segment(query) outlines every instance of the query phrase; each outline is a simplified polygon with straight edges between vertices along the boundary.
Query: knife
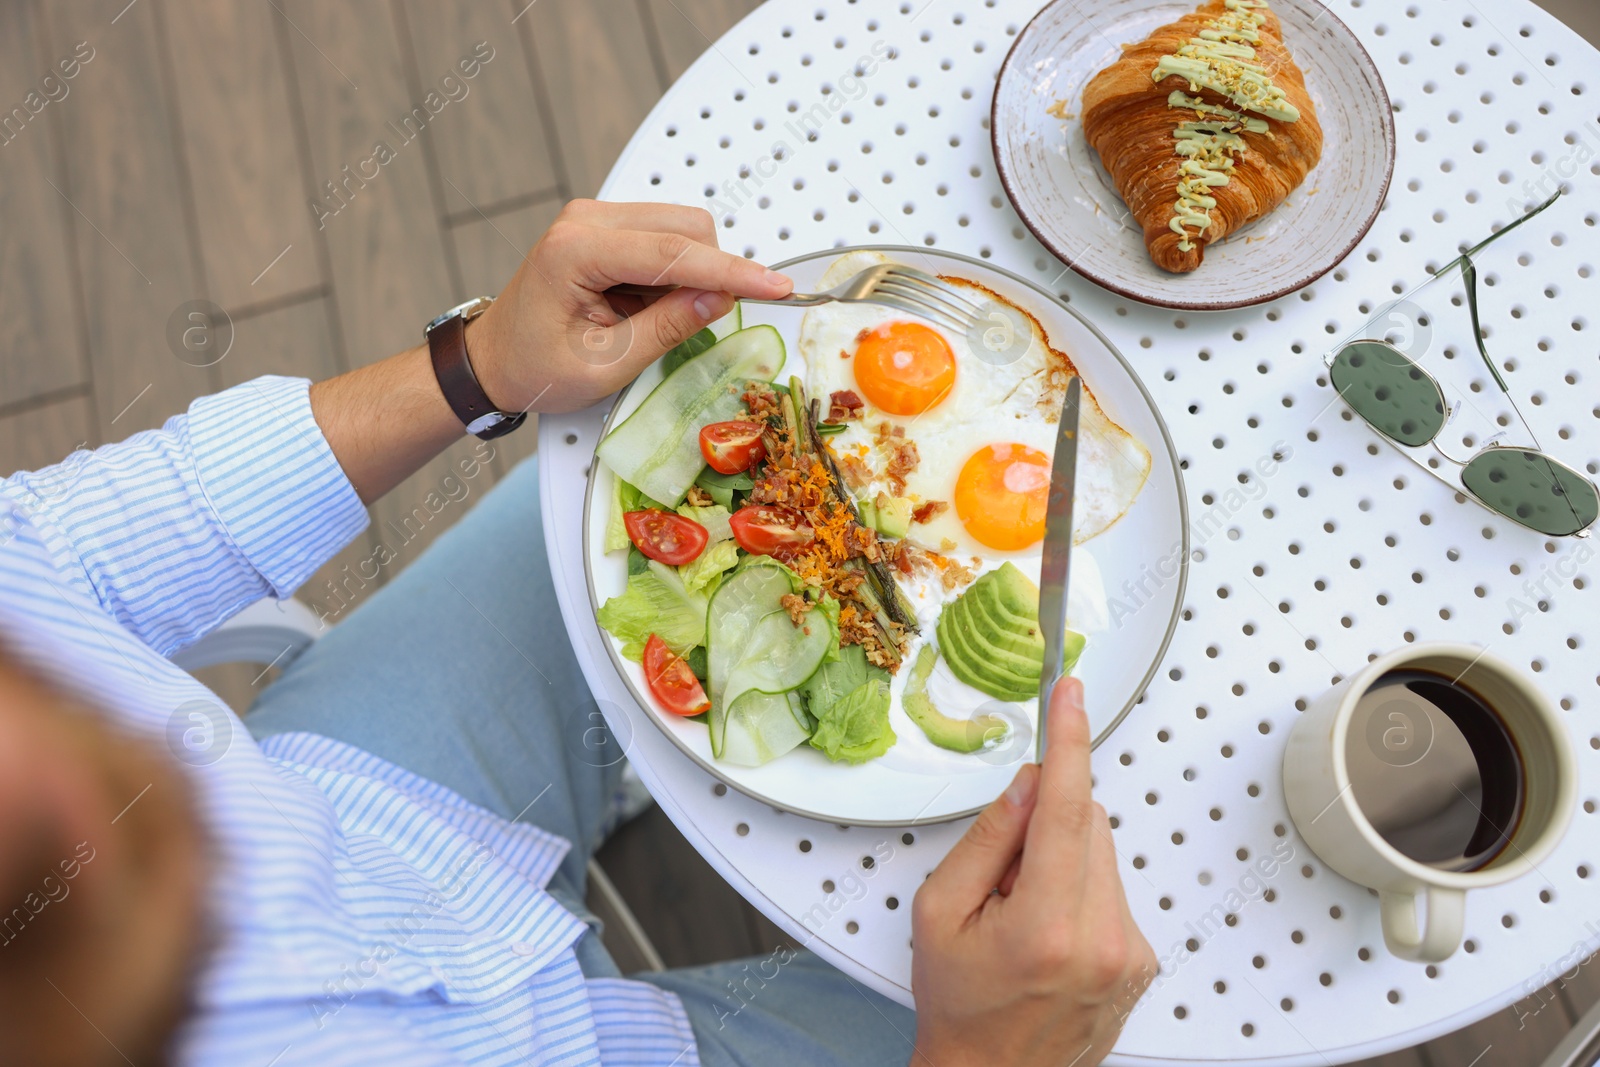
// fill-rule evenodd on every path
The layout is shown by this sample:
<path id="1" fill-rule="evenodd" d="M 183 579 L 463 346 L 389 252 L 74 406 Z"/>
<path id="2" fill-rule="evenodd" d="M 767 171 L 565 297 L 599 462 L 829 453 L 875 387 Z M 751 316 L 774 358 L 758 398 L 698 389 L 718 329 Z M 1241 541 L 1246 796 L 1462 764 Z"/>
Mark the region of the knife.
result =
<path id="1" fill-rule="evenodd" d="M 1080 417 L 1081 379 L 1075 375 L 1069 384 L 1059 421 L 1048 499 L 1040 578 L 1039 623 L 1044 642 L 1044 652 L 1039 691 L 1039 712 L 1036 739 L 1036 760 L 1042 764 L 1047 746 L 1047 713 L 1053 689 L 1062 676 L 1071 552 L 1073 545 L 1073 512 Z"/>

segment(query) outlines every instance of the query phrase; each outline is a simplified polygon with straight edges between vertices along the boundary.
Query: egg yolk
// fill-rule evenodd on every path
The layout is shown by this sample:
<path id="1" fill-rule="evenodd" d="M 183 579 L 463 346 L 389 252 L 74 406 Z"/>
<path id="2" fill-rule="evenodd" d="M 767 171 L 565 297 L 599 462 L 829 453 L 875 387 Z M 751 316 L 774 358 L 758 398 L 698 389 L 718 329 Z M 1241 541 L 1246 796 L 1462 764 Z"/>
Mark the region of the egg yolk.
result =
<path id="1" fill-rule="evenodd" d="M 956 514 L 969 534 L 982 545 L 1002 551 L 1018 551 L 1041 541 L 1044 537 L 1052 458 L 1037 449 L 1019 444 L 997 444 L 984 447 L 967 460 L 957 478 L 954 502 Z"/>
<path id="2" fill-rule="evenodd" d="M 856 349 L 854 371 L 857 384 L 868 401 L 887 414 L 906 416 L 921 414 L 942 401 L 952 391 L 956 373 L 956 361 L 948 343 L 936 330 L 918 323 L 897 321 L 864 332 Z"/>

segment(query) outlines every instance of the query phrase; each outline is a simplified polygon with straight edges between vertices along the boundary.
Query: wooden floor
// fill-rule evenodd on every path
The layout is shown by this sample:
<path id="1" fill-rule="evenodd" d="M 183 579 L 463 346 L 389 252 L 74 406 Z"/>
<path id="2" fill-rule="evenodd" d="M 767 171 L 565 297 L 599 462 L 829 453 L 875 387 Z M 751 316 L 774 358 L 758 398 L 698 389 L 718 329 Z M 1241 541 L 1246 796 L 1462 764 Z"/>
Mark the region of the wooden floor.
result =
<path id="1" fill-rule="evenodd" d="M 620 149 L 657 98 L 703 49 L 755 5 L 753 0 L 129 0 L 0 1 L 0 116 L 19 106 L 38 112 L 0 132 L 0 473 L 30 468 L 161 423 L 196 397 L 267 372 L 325 378 L 416 344 L 424 321 L 466 296 L 497 292 L 566 198 L 594 194 Z M 622 830 L 601 858 L 672 966 L 758 952 L 780 937 L 698 858 L 658 810 Z M 1394 1067 L 1534 1065 L 1600 992 L 1592 965 L 1575 978 L 1467 1030 L 1377 1062 Z M 425 524 L 394 567 L 361 590 L 334 594 L 342 566 L 371 552 L 376 539 L 444 485 L 453 457 L 444 455 L 373 509 L 373 530 L 309 583 L 300 596 L 338 619 L 407 562 L 535 445 L 527 429 L 503 441 L 491 468 Z M 1600 5 L 1593 0 L 1548 0 L 1547 6 L 1593 40 L 1600 40 Z M 239 706 L 263 683 L 252 673 L 219 673 L 215 680 Z M 431 88 L 446 102 L 420 133 L 404 122 Z M 223 309 L 230 323 L 186 331 L 197 300 Z M 373 178 L 358 177 L 380 137 L 395 149 Z M 46 83 L 43 76 L 76 55 L 75 78 Z M 460 61 L 478 62 L 475 78 L 459 78 Z"/>

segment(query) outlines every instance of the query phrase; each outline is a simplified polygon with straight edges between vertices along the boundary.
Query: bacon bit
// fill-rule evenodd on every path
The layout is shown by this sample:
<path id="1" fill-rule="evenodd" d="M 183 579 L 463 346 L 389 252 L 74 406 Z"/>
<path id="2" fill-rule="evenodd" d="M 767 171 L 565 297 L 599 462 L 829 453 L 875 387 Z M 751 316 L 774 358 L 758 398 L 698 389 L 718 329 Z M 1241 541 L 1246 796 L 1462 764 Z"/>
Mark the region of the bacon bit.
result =
<path id="1" fill-rule="evenodd" d="M 841 349 L 839 354 L 842 360 L 847 360 L 851 358 L 851 354 L 848 350 Z"/>
<path id="2" fill-rule="evenodd" d="M 881 548 L 875 531 L 851 522 L 847 529 L 846 549 L 849 558 L 864 557 L 872 562 L 877 562 L 882 556 Z"/>
<path id="3" fill-rule="evenodd" d="M 897 562 L 902 573 L 913 574 L 937 575 L 941 584 L 946 591 L 954 591 L 970 584 L 975 578 L 975 572 L 969 567 L 946 556 L 910 545 L 904 544 L 903 562 Z M 974 558 L 974 566 L 979 562 Z"/>
<path id="4" fill-rule="evenodd" d="M 879 646 L 877 631 L 874 626 L 872 616 L 859 610 L 854 603 L 846 603 L 841 606 L 840 617 L 841 644 L 847 646 L 852 644 L 861 646 L 867 652 Z"/>
<path id="5" fill-rule="evenodd" d="M 691 486 L 686 497 L 686 503 L 692 506 L 702 507 L 714 505 L 714 501 L 708 492 L 699 486 Z"/>
<path id="6" fill-rule="evenodd" d="M 805 616 L 814 606 L 805 596 L 797 594 L 784 594 L 780 599 L 780 604 L 788 614 L 793 624 L 800 627 Z"/>
<path id="7" fill-rule="evenodd" d="M 746 390 L 742 398 L 746 405 L 753 420 L 773 422 L 781 425 L 782 419 L 781 410 L 775 393 L 768 389 L 757 387 Z"/>
<path id="8" fill-rule="evenodd" d="M 876 329 L 875 327 L 865 327 L 858 332 L 855 339 L 858 345 L 873 335 Z"/>
<path id="9" fill-rule="evenodd" d="M 903 555 L 910 562 L 900 568 L 905 573 L 939 574 L 939 582 L 948 593 L 971 584 L 976 576 L 971 568 L 946 556 L 907 544 Z M 978 565 L 978 560 L 973 560 L 973 565 Z"/>
<path id="10" fill-rule="evenodd" d="M 905 477 L 916 469 L 920 459 L 916 443 L 908 440 L 900 440 L 894 443 L 886 473 L 896 496 L 905 494 Z"/>
<path id="11" fill-rule="evenodd" d="M 912 516 L 912 522 L 919 524 L 926 524 L 939 515 L 949 510 L 950 505 L 942 501 L 929 501 L 914 509 Z"/>
<path id="12" fill-rule="evenodd" d="M 953 561 L 946 561 L 950 564 L 942 570 L 941 579 L 945 591 L 952 591 L 964 587 L 972 582 L 975 576 L 970 569 Z"/>
<path id="13" fill-rule="evenodd" d="M 839 390 L 831 394 L 827 421 L 837 423 L 860 418 L 864 411 L 864 401 L 854 390 Z"/>

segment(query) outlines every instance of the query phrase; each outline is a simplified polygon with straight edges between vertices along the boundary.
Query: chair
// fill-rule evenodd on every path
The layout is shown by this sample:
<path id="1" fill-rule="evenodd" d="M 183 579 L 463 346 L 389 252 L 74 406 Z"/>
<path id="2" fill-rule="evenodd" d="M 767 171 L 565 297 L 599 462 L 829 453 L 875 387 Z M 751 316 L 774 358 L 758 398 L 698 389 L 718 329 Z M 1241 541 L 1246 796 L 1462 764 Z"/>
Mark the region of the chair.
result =
<path id="1" fill-rule="evenodd" d="M 176 665 L 189 672 L 230 663 L 252 663 L 285 668 L 318 638 L 326 626 L 300 601 L 267 598 L 242 610 L 204 638 L 170 657 Z M 598 862 L 591 858 L 587 866 L 588 882 L 586 904 L 603 922 L 602 938 L 623 974 L 642 970 L 665 971 L 664 962 L 633 912 Z"/>
<path id="2" fill-rule="evenodd" d="M 1600 1002 L 1587 1011 L 1574 1027 L 1544 1062 L 1542 1067 L 1596 1067 L 1600 1062 Z"/>

